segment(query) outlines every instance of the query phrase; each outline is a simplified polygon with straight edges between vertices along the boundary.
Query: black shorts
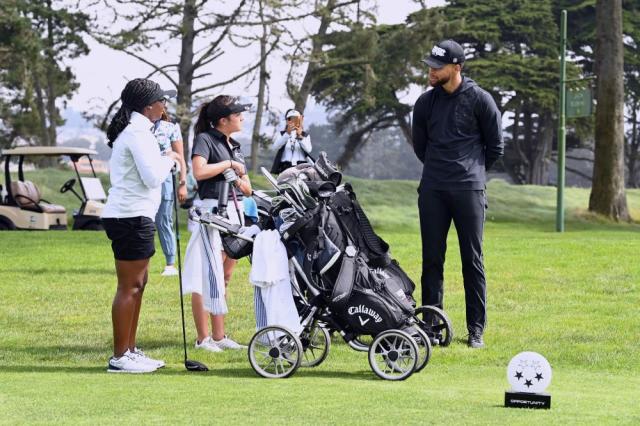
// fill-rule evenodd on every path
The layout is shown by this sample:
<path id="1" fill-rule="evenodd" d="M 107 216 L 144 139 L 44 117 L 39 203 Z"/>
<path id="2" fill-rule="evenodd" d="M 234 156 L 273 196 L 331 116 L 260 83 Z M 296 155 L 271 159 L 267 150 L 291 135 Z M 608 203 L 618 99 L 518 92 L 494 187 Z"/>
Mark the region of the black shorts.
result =
<path id="1" fill-rule="evenodd" d="M 155 253 L 155 243 L 154 239 L 156 230 L 153 220 L 147 217 L 141 216 L 136 217 L 124 218 L 103 218 L 102 223 L 108 237 L 112 242 L 112 248 L 115 259 L 131 261 L 151 258 Z"/>

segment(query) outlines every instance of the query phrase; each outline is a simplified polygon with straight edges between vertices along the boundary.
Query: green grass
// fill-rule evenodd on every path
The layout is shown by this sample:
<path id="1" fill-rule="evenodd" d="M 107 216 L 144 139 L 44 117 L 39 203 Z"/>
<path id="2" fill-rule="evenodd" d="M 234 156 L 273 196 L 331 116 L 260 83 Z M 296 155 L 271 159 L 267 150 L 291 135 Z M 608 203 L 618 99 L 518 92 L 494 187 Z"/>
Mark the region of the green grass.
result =
<path id="1" fill-rule="evenodd" d="M 612 224 L 585 214 L 589 191 L 577 189 L 567 190 L 567 233 L 554 233 L 554 188 L 510 186 L 500 181 L 489 184 L 489 211 L 484 244 L 488 282 L 489 323 L 484 350 L 469 350 L 464 343 L 464 300 L 456 234 L 451 232 L 446 270 L 446 308 L 458 333 L 450 348 L 437 348 L 427 369 L 400 383 L 378 380 L 369 368 L 365 354 L 353 351 L 335 339 L 327 360 L 315 369 L 300 369 L 290 380 L 267 380 L 256 377 L 244 352 L 213 354 L 193 350 L 194 329 L 187 315 L 190 357 L 205 362 L 212 370 L 207 373 L 188 373 L 182 366 L 180 315 L 177 279 L 159 277 L 163 264 L 161 253 L 154 258 L 141 318 L 139 342 L 151 355 L 165 359 L 169 365 L 160 372 L 139 377 L 109 375 L 104 371 L 111 348 L 110 306 L 116 282 L 109 242 L 102 232 L 9 232 L 0 234 L 0 325 L 0 423 L 179 423 L 426 424 L 549 424 L 606 423 L 639 424 L 640 416 L 637 400 L 640 383 L 640 317 L 637 313 L 640 302 L 640 227 L 635 224 Z M 420 241 L 417 221 L 415 181 L 374 182 L 352 179 L 359 197 L 376 228 L 390 244 L 394 255 L 412 278 L 418 282 L 420 266 Z M 513 355 L 524 350 L 538 351 L 548 358 L 553 368 L 551 411 L 503 409 L 503 393 L 507 389 L 506 366 Z M 242 260 L 230 286 L 228 329 L 234 338 L 247 343 L 254 331 L 252 290 L 248 282 L 248 262 Z M 57 172 L 29 176 L 44 187 L 57 188 L 69 175 Z M 629 191 L 629 204 L 636 218 L 640 209 L 640 191 Z M 50 193 L 51 201 L 65 203 L 64 196 Z"/>

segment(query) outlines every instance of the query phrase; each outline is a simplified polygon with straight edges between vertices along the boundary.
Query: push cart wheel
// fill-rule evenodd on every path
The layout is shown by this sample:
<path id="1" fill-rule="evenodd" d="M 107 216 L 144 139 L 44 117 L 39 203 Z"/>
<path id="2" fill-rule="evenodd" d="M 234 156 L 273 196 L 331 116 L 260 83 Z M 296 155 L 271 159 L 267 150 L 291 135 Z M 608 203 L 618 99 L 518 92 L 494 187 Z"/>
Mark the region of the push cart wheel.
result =
<path id="1" fill-rule="evenodd" d="M 415 309 L 415 315 L 422 330 L 425 331 L 430 338 L 432 343 L 445 347 L 449 345 L 453 337 L 453 328 L 449 319 L 444 311 L 434 306 L 425 305 L 427 306 L 421 306 Z"/>
<path id="2" fill-rule="evenodd" d="M 317 324 L 303 330 L 300 336 L 300 340 L 303 348 L 303 355 L 301 363 L 301 367 L 315 367 L 321 364 L 328 356 L 330 348 L 331 340 L 329 332 L 323 327 Z"/>
<path id="3" fill-rule="evenodd" d="M 292 332 L 285 327 L 275 326 L 268 326 L 255 333 L 250 342 L 248 349 L 249 362 L 256 373 L 265 378 L 285 378 L 293 375 L 300 365 L 302 360 L 302 345 L 298 337 Z"/>
<path id="4" fill-rule="evenodd" d="M 375 338 L 370 347 L 368 355 L 369 363 L 372 369 L 376 375 L 383 379 L 390 380 L 404 380 L 414 372 L 418 362 L 419 354 L 418 348 L 414 339 L 407 333 L 400 330 L 393 329 L 382 332 Z"/>
<path id="5" fill-rule="evenodd" d="M 432 352 L 432 348 L 431 344 L 430 339 L 426 332 L 416 325 L 415 325 L 405 331 L 409 333 L 416 343 L 418 348 L 418 361 L 414 372 L 418 372 L 425 368 L 430 360 Z"/>

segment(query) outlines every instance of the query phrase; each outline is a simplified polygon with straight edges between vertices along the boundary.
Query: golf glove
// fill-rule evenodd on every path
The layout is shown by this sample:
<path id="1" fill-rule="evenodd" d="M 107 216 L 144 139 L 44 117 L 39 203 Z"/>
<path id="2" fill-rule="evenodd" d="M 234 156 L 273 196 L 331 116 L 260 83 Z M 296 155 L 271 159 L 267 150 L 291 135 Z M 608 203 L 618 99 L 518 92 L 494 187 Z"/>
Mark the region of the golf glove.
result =
<path id="1" fill-rule="evenodd" d="M 223 172 L 223 173 L 225 180 L 228 183 L 233 183 L 238 180 L 238 177 L 235 171 L 231 168 L 227 169 Z"/>

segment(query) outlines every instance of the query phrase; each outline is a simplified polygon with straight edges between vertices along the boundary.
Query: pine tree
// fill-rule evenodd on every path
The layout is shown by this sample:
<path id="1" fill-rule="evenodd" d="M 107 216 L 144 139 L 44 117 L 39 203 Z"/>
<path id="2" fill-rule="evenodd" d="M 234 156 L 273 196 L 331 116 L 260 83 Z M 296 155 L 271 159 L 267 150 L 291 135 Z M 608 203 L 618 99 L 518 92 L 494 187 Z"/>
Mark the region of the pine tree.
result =
<path id="1" fill-rule="evenodd" d="M 505 136 L 506 144 L 504 162 L 505 168 L 517 183 L 548 184 L 548 173 L 555 131 L 555 113 L 557 109 L 557 98 L 559 29 L 551 0 L 542 0 L 534 2 L 524 2 L 516 0 L 454 0 L 447 6 L 446 17 L 465 21 L 464 27 L 449 36 L 465 46 L 468 56 L 464 72 L 491 93 L 505 116 L 512 119 L 513 123 L 507 130 Z M 570 73 L 577 74 L 577 69 L 573 68 Z"/>
<path id="2" fill-rule="evenodd" d="M 67 8 L 66 2 L 54 2 L 54 0 L 5 0 L 0 5 L 0 82 L 5 89 L 0 95 L 0 107 L 2 114 L 0 144 L 7 146 L 19 139 L 35 144 L 50 146 L 56 145 L 56 128 L 63 123 L 59 109 L 59 101 L 70 98 L 78 86 L 73 71 L 64 64 L 65 59 L 77 57 L 88 53 L 88 49 L 82 37 L 87 28 L 88 17 L 83 13 Z"/>

